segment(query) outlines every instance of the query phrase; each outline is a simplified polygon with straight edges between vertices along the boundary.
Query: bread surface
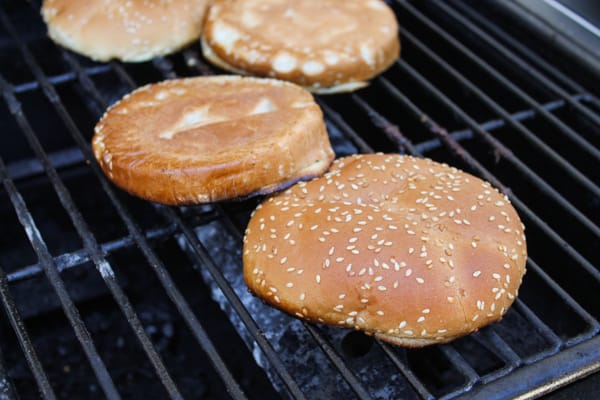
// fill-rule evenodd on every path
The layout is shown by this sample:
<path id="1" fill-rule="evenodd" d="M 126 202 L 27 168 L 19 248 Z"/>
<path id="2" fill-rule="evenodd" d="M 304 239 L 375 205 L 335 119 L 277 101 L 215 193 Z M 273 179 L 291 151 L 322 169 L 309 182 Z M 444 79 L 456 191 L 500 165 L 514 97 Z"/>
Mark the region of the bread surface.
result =
<path id="1" fill-rule="evenodd" d="M 527 254 L 523 225 L 507 198 L 486 182 L 459 170 L 430 160 L 397 155 L 376 154 L 352 156 L 336 160 L 324 177 L 296 184 L 284 192 L 269 198 L 257 208 L 249 223 L 244 240 L 244 278 L 250 290 L 272 305 L 302 319 L 361 330 L 394 344 L 415 347 L 445 342 L 474 331 L 502 317 L 514 301 L 524 273 Z"/>
<path id="2" fill-rule="evenodd" d="M 298 181 L 320 175 L 328 168 L 334 156 L 320 109 L 307 91 L 294 84 L 268 79 L 216 76 L 171 80 L 146 86 L 131 93 L 109 109 L 97 124 L 92 142 L 95 155 L 104 171 L 113 182 L 130 193 L 145 199 L 166 204 L 193 204 L 247 197 L 251 195 L 269 193 Z"/>
<path id="3" fill-rule="evenodd" d="M 42 15 L 48 27 L 48 34 L 56 42 L 69 49 L 99 61 L 107 61 L 111 59 L 117 59 L 128 62 L 139 62 L 148 60 L 154 57 L 171 53 L 198 39 L 202 31 L 203 21 L 210 0 L 43 0 Z"/>
<path id="4" fill-rule="evenodd" d="M 274 77 L 295 82 L 314 92 L 331 93 L 354 90 L 366 85 L 366 81 L 388 68 L 398 57 L 400 48 L 397 22 L 391 9 L 381 0 L 342 1 L 336 0 L 308 1 L 280 0 L 216 0 L 207 15 L 202 42 L 203 53 L 207 59 L 222 68 L 236 73 Z"/>

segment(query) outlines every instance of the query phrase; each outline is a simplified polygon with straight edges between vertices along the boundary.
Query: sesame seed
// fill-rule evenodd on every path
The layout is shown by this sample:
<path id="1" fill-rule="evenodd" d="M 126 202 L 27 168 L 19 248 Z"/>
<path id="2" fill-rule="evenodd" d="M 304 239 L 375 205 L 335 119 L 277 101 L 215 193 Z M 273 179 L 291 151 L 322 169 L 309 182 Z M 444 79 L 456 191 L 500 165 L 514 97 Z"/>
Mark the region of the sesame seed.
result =
<path id="1" fill-rule="evenodd" d="M 379 287 L 378 285 L 378 290 L 381 291 L 386 291 L 387 289 L 385 286 L 381 285 Z"/>
<path id="2" fill-rule="evenodd" d="M 426 308 L 427 309 L 423 309 L 422 312 L 423 314 L 427 314 L 430 313 L 430 309 Z"/>
<path id="3" fill-rule="evenodd" d="M 295 285 L 291 282 L 288 282 L 286 285 L 287 288 L 291 288 Z"/>
<path id="4" fill-rule="evenodd" d="M 376 311 L 376 314 L 380 316 L 383 316 L 384 314 L 384 312 L 380 310 Z"/>
<path id="5" fill-rule="evenodd" d="M 416 279 L 417 283 L 422 284 L 425 282 L 423 278 L 417 277 Z"/>
<path id="6" fill-rule="evenodd" d="M 398 325 L 400 329 L 404 328 L 406 325 L 407 324 L 406 321 L 402 320 L 404 321 L 401 321 L 399 325 Z"/>
<path id="7" fill-rule="evenodd" d="M 420 323 L 424 321 L 425 321 L 425 317 L 424 316 L 420 316 L 417 320 L 418 323 Z"/>
<path id="8" fill-rule="evenodd" d="M 315 277 L 317 283 L 320 283 L 321 281 L 321 277 L 318 273 Z"/>
<path id="9" fill-rule="evenodd" d="M 492 276 L 494 279 L 498 280 L 502 277 L 497 273 L 493 273 Z"/>
<path id="10" fill-rule="evenodd" d="M 478 270 L 478 271 L 473 272 L 473 276 L 476 277 L 480 276 L 481 272 L 481 271 Z"/>
<path id="11" fill-rule="evenodd" d="M 304 301 L 306 296 L 305 293 L 301 293 L 299 297 L 301 301 Z"/>
<path id="12" fill-rule="evenodd" d="M 410 268 L 405 271 L 405 276 L 407 277 L 411 275 L 412 273 L 412 268 L 411 270 Z"/>

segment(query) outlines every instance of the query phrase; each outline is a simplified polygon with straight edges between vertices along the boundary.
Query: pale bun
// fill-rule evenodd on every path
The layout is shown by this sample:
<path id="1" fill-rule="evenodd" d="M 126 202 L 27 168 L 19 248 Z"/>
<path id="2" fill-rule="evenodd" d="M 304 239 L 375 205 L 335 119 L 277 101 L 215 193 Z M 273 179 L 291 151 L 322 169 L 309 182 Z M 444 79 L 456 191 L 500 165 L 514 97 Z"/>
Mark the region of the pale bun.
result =
<path id="1" fill-rule="evenodd" d="M 388 68 L 399 56 L 398 26 L 393 12 L 382 0 L 362 0 L 349 2 L 329 0 L 300 2 L 291 0 L 216 0 L 207 15 L 202 40 L 202 50 L 206 59 L 223 69 L 240 74 L 273 77 L 294 82 L 315 93 L 333 93 L 351 91 L 367 85 L 367 81 Z"/>
<path id="2" fill-rule="evenodd" d="M 242 198 L 258 194 L 265 194 L 288 186 L 302 179 L 307 179 L 323 174 L 334 158 L 321 111 L 309 92 L 294 84 L 268 79 L 220 76 L 172 80 L 146 86 L 126 96 L 108 110 L 96 126 L 92 143 L 95 155 L 104 171 L 113 182 L 125 190 L 141 198 L 165 204 L 182 205 Z"/>
<path id="3" fill-rule="evenodd" d="M 48 26 L 48 34 L 56 42 L 69 49 L 99 61 L 107 61 L 111 59 L 117 59 L 128 62 L 139 62 L 148 60 L 154 57 L 171 53 L 198 39 L 202 31 L 203 21 L 209 0 L 183 0 L 163 1 L 141 0 L 43 0 L 42 15 Z"/>
<path id="4" fill-rule="evenodd" d="M 396 155 L 377 154 L 352 156 L 336 160 L 324 177 L 296 184 L 284 192 L 269 198 L 257 208 L 249 223 L 244 240 L 244 278 L 250 290 L 270 304 L 302 319 L 361 330 L 394 344 L 415 347 L 450 341 L 502 318 L 515 299 L 524 274 L 527 254 L 523 225 L 507 198 L 486 182 L 454 168 L 425 159 Z"/>

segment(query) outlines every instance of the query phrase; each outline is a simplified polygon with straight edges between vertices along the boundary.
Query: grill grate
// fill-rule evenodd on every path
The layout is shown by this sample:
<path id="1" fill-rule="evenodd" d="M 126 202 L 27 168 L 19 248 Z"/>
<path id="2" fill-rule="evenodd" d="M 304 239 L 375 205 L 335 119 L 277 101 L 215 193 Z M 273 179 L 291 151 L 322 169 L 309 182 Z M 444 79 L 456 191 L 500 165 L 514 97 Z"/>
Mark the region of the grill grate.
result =
<path id="1" fill-rule="evenodd" d="M 200 377 L 175 367 L 148 320 L 134 282 L 127 282 L 130 267 L 118 258 L 124 253 L 140 253 L 142 275 L 150 268 L 156 277 L 156 303 L 169 305 L 191 339 L 172 353 L 190 353 L 211 369 L 204 378 L 218 377 L 206 397 L 276 398 L 275 388 L 296 399 L 319 397 L 286 355 L 291 351 L 277 343 L 249 298 L 229 273 L 240 273 L 240 260 L 224 265 L 221 258 L 237 249 L 210 247 L 204 235 L 216 225 L 229 243 L 238 243 L 255 200 L 179 209 L 146 204 L 114 190 L 94 161 L 89 142 L 94 124 L 107 105 L 139 85 L 168 78 L 214 73 L 193 46 L 173 56 L 138 65 L 96 64 L 54 46 L 46 37 L 37 2 L 4 1 L 0 5 L 0 51 L 12 64 L 0 64 L 0 89 L 5 103 L 0 107 L 0 171 L 4 192 L 0 192 L 0 214 L 8 216 L 0 231 L 4 238 L 24 229 L 26 240 L 10 239 L 7 246 L 0 244 L 0 298 L 5 312 L 0 321 L 0 353 L 0 398 L 14 399 L 32 394 L 32 381 L 44 398 L 98 396 L 118 399 L 139 386 L 122 380 L 103 344 L 104 335 L 91 324 L 88 309 L 109 302 L 128 326 L 132 350 L 146 355 L 139 373 L 162 384 L 162 394 L 173 398 L 198 397 Z M 502 14 L 492 14 L 479 3 L 459 0 L 449 3 L 436 0 L 417 3 L 399 0 L 392 2 L 402 27 L 404 57 L 368 88 L 357 93 L 320 98 L 336 153 L 391 151 L 429 157 L 461 167 L 493 183 L 509 196 L 528 228 L 528 271 L 520 296 L 503 321 L 453 343 L 419 350 L 404 350 L 354 334 L 299 322 L 265 308 L 304 336 L 311 347 L 309 354 L 324 362 L 321 372 L 333 371 L 323 392 L 365 399 L 391 397 L 434 399 L 465 398 L 534 397 L 600 368 L 599 258 L 594 245 L 600 236 L 599 215 L 600 107 L 592 88 L 597 88 L 598 76 L 582 76 L 547 59 L 550 48 L 539 42 L 533 49 L 522 36 L 503 29 Z M 82 353 L 90 384 L 84 389 L 64 388 L 47 354 L 42 354 L 41 333 L 34 324 L 53 318 L 73 334 L 71 350 Z M 225 303 L 220 323 L 244 340 L 273 383 L 258 372 L 248 350 L 232 358 L 213 321 L 195 307 L 198 289 L 189 291 L 181 267 L 196 270 L 193 284 L 210 292 Z M 48 284 L 58 311 L 29 311 L 22 303 L 23 284 L 40 292 Z M 74 295 L 71 273 L 86 272 L 96 278 L 100 299 L 89 307 L 87 298 Z M 89 206 L 72 181 L 77 173 L 93 184 L 101 200 Z M 379 391 L 375 381 L 364 373 L 389 364 L 386 392 Z M 166 257 L 162 247 L 178 240 L 190 260 L 179 266 L 173 249 Z M 28 195 L 42 186 L 59 201 Z M 53 232 L 48 226 L 55 215 L 66 223 Z M 93 222 L 96 211 L 108 216 L 106 221 Z M 28 370 L 22 373 L 16 365 L 24 357 Z M 53 206 L 49 214 L 38 211 Z M 30 32 L 20 26 L 35 26 Z"/>

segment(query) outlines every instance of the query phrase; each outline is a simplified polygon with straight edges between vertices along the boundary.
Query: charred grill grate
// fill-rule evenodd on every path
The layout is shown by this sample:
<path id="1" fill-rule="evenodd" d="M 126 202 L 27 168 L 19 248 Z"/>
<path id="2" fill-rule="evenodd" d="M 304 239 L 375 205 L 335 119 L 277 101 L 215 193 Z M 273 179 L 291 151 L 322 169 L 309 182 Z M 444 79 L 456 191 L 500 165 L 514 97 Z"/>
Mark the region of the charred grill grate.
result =
<path id="1" fill-rule="evenodd" d="M 510 31 L 501 13 L 493 13 L 494 3 L 460 1 L 392 2 L 402 27 L 403 58 L 367 89 L 352 94 L 320 98 L 337 154 L 379 151 L 408 153 L 444 161 L 487 179 L 508 194 L 526 224 L 530 256 L 521 295 L 503 321 L 451 344 L 406 351 L 356 334 L 303 323 L 266 308 L 248 295 L 235 279 L 241 272 L 237 252 L 244 227 L 257 200 L 179 209 L 151 205 L 125 195 L 110 185 L 93 159 L 89 144 L 94 125 L 106 106 L 139 85 L 168 78 L 216 73 L 200 57 L 196 44 L 176 55 L 140 65 L 96 64 L 58 48 L 48 40 L 38 10 L 40 4 L 6 0 L 0 3 L 0 91 L 4 99 L 0 104 L 0 221 L 0 298 L 5 313 L 0 314 L 0 399 L 26 398 L 40 392 L 45 397 L 191 397 L 276 398 L 278 389 L 290 398 L 327 398 L 332 395 L 363 398 L 509 398 L 521 394 L 532 397 L 600 369 L 600 272 L 598 268 L 599 209 L 600 107 L 593 91 L 598 86 L 598 75 L 569 64 L 547 44 L 533 42 L 524 33 Z M 322 365 L 300 365 L 288 356 L 302 343 L 309 360 L 321 360 Z M 271 311 L 282 325 L 271 327 L 264 318 Z M 320 375 L 319 388 L 309 380 Z"/>

